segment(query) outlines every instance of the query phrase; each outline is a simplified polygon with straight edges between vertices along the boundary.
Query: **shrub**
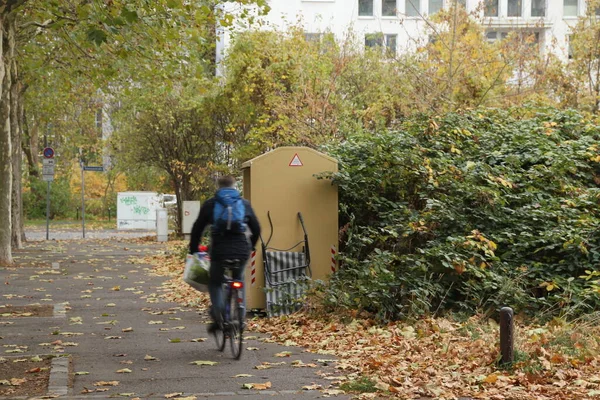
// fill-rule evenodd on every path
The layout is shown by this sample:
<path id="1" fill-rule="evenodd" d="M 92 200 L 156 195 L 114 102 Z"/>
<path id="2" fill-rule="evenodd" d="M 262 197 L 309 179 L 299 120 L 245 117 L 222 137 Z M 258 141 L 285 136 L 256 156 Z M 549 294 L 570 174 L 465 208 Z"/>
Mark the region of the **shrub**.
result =
<path id="1" fill-rule="evenodd" d="M 68 179 L 64 177 L 59 177 L 50 183 L 50 219 L 61 218 L 75 218 L 75 207 L 71 193 Z M 23 196 L 23 204 L 25 217 L 29 219 L 39 219 L 46 218 L 47 196 L 47 182 L 37 178 L 31 178 L 29 185 L 29 190 L 25 190 Z"/>
<path id="2" fill-rule="evenodd" d="M 327 305 L 368 310 L 385 319 L 430 313 L 437 310 L 492 311 L 506 305 L 524 311 L 552 316 L 568 310 L 575 315 L 597 308 L 599 280 L 593 274 L 600 262 L 599 200 L 600 166 L 600 127 L 576 112 L 549 109 L 535 110 L 525 108 L 509 110 L 478 110 L 461 114 L 453 113 L 438 117 L 422 115 L 403 121 L 397 130 L 351 134 L 346 142 L 329 150 L 340 162 L 340 171 L 332 177 L 339 187 L 342 228 L 341 270 L 333 278 L 324 299 Z"/>

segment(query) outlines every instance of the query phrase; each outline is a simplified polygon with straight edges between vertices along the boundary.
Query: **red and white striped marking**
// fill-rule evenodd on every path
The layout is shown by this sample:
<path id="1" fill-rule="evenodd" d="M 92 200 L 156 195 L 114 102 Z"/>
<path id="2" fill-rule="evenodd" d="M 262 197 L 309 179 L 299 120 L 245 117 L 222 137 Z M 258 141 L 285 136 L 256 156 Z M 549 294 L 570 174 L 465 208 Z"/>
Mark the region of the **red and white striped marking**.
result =
<path id="1" fill-rule="evenodd" d="M 251 286 L 255 286 L 256 278 L 256 259 L 255 261 L 256 255 L 256 251 L 253 251 L 251 254 Z"/>
<path id="2" fill-rule="evenodd" d="M 336 260 L 335 257 L 337 253 L 335 246 L 331 246 L 331 269 L 332 273 L 335 273 L 337 268 Z"/>

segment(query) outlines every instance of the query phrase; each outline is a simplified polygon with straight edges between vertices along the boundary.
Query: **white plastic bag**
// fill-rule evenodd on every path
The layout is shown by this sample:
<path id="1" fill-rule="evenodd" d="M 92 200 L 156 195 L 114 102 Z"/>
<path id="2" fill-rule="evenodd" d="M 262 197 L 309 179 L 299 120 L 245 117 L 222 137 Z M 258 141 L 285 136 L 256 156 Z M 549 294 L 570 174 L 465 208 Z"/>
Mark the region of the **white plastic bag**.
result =
<path id="1" fill-rule="evenodd" d="M 186 258 L 186 262 L 183 276 L 183 280 L 198 291 L 207 292 L 208 290 L 209 277 L 210 261 L 206 253 L 196 253 L 192 255 L 188 254 Z"/>

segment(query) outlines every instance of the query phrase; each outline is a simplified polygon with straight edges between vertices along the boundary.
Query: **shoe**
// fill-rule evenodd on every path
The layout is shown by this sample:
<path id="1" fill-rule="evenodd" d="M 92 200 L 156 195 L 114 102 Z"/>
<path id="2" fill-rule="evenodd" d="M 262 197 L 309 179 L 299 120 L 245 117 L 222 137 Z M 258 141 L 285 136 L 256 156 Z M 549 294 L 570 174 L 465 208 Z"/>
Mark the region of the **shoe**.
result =
<path id="1" fill-rule="evenodd" d="M 209 326 L 207 330 L 209 334 L 213 334 L 219 330 L 220 330 L 218 323 L 214 322 L 212 322 Z"/>

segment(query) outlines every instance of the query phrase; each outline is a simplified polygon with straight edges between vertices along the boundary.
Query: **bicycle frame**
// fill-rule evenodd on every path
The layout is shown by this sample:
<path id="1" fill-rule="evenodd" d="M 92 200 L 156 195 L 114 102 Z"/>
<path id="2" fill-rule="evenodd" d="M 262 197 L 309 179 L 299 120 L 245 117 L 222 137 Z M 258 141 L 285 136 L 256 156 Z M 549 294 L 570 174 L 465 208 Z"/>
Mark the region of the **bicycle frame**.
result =
<path id="1" fill-rule="evenodd" d="M 217 342 L 217 347 L 219 351 L 223 351 L 225 347 L 227 339 L 229 339 L 233 356 L 237 361 L 241 356 L 243 345 L 243 339 L 242 335 L 245 327 L 245 316 L 244 293 L 243 294 L 244 285 L 243 281 L 233 279 L 227 274 L 225 274 L 223 285 L 225 305 L 223 317 L 223 323 L 220 332 L 215 332 L 215 338 Z M 226 270 L 231 271 L 236 267 L 225 267 Z"/>

